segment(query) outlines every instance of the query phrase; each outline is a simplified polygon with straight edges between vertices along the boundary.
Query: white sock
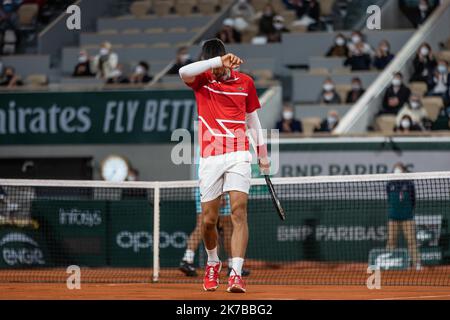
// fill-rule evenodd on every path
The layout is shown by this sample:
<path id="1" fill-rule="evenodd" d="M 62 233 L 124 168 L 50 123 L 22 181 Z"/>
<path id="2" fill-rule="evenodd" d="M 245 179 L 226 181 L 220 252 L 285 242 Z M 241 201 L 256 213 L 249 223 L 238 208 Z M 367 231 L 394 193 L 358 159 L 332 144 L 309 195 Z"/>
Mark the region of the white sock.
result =
<path id="1" fill-rule="evenodd" d="M 244 259 L 239 257 L 235 257 L 233 258 L 232 259 L 232 270 L 230 275 L 236 275 L 241 276 L 242 274 L 242 268 L 244 263 Z"/>
<path id="2" fill-rule="evenodd" d="M 218 263 L 220 261 L 217 253 L 217 247 L 214 247 L 216 248 L 210 250 L 206 249 L 206 250 L 208 257 L 208 262 L 206 263 L 211 264 L 209 263 L 213 264 Z"/>
<path id="3" fill-rule="evenodd" d="M 189 249 L 188 248 L 185 252 L 184 256 L 182 260 L 187 262 L 191 264 L 194 262 L 195 252 Z"/>
<path id="4" fill-rule="evenodd" d="M 230 268 L 231 270 L 233 263 L 232 258 L 228 258 L 228 268 Z"/>

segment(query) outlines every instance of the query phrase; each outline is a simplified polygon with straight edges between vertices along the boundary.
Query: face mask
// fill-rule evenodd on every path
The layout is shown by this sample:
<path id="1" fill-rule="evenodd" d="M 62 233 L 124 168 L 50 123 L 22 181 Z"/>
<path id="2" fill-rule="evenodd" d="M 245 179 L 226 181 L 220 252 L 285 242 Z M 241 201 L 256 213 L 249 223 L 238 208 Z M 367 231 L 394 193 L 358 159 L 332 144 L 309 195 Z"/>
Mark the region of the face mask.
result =
<path id="1" fill-rule="evenodd" d="M 87 56 L 81 55 L 83 56 L 80 56 L 78 60 L 80 63 L 84 63 L 88 61 L 88 60 Z"/>
<path id="2" fill-rule="evenodd" d="M 352 42 L 356 44 L 360 42 L 361 40 L 360 36 L 355 35 L 353 36 L 352 37 Z"/>
<path id="3" fill-rule="evenodd" d="M 420 103 L 416 101 L 412 101 L 411 100 L 410 105 L 412 109 L 416 109 L 420 108 Z"/>
<path id="4" fill-rule="evenodd" d="M 293 119 L 294 115 L 295 114 L 291 111 L 284 111 L 283 113 L 283 117 L 285 120 L 289 120 Z"/>
<path id="5" fill-rule="evenodd" d="M 409 129 L 411 126 L 411 124 L 409 120 L 407 119 L 405 119 L 401 121 L 401 127 L 405 129 Z"/>
<path id="6" fill-rule="evenodd" d="M 324 84 L 323 89 L 326 91 L 332 91 L 334 89 L 334 85 L 330 84 Z"/>
<path id="7" fill-rule="evenodd" d="M 420 4 L 419 7 L 420 10 L 423 11 L 427 11 L 428 10 L 428 6 L 423 4 Z"/>
<path id="8" fill-rule="evenodd" d="M 421 55 L 426 56 L 429 54 L 429 49 L 426 47 L 422 47 L 420 50 Z"/>
<path id="9" fill-rule="evenodd" d="M 400 79 L 396 78 L 392 80 L 392 85 L 395 86 L 399 86 L 403 83 L 402 82 Z"/>
<path id="10" fill-rule="evenodd" d="M 266 10 L 264 13 L 265 16 L 271 16 L 272 15 L 272 11 L 270 10 Z"/>
<path id="11" fill-rule="evenodd" d="M 327 101 L 331 101 L 333 99 L 334 95 L 333 93 L 328 93 L 324 94 L 324 100 Z"/>
<path id="12" fill-rule="evenodd" d="M 448 70 L 447 66 L 443 65 L 439 65 L 437 69 L 438 69 L 438 72 L 442 74 L 446 74 L 448 71 Z"/>
<path id="13" fill-rule="evenodd" d="M 273 25 L 276 30 L 282 30 L 284 26 L 284 24 L 282 23 L 277 23 L 277 22 L 273 24 Z"/>
<path id="14" fill-rule="evenodd" d="M 389 52 L 389 47 L 385 46 L 384 46 L 380 48 L 382 49 L 381 50 L 386 53 Z"/>
<path id="15" fill-rule="evenodd" d="M 345 44 L 345 40 L 342 38 L 337 38 L 335 42 L 338 46 L 343 46 Z"/>
<path id="16" fill-rule="evenodd" d="M 352 84 L 352 89 L 356 91 L 360 90 L 361 88 L 362 87 L 358 84 Z"/>
<path id="17" fill-rule="evenodd" d="M 395 169 L 394 167 L 393 173 L 395 174 L 399 174 L 403 173 L 403 170 L 401 168 L 397 167 Z"/>
<path id="18" fill-rule="evenodd" d="M 329 116 L 327 119 L 328 124 L 332 126 L 335 124 L 336 124 L 337 120 L 335 117 Z"/>
<path id="19" fill-rule="evenodd" d="M 141 75 L 145 73 L 145 70 L 142 66 L 138 65 L 135 70 L 135 73 L 139 75 Z"/>
<path id="20" fill-rule="evenodd" d="M 100 51 L 100 55 L 103 56 L 107 55 L 109 52 L 110 51 L 106 48 L 101 48 Z"/>
<path id="21" fill-rule="evenodd" d="M 188 54 L 183 54 L 180 56 L 180 61 L 181 59 L 182 63 L 184 63 L 188 60 L 190 59 L 190 55 Z"/>

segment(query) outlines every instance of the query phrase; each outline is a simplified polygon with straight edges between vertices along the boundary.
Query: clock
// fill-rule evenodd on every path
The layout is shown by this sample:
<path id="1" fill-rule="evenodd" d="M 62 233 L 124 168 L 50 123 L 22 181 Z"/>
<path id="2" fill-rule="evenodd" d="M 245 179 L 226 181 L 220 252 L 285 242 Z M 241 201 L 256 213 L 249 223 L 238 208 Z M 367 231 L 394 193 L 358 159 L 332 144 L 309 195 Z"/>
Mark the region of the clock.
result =
<path id="1" fill-rule="evenodd" d="M 125 181 L 129 173 L 129 164 L 127 160 L 123 157 L 116 155 L 110 155 L 104 159 L 101 163 L 101 174 L 102 178 L 106 181 L 115 182 L 120 182 Z"/>

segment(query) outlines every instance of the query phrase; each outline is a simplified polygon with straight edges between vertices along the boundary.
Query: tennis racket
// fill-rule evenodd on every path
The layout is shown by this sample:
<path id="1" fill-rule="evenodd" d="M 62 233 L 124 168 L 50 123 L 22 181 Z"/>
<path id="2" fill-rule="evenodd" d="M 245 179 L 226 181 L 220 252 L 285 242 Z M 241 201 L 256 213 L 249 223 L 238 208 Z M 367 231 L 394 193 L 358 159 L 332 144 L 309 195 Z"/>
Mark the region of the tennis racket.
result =
<path id="1" fill-rule="evenodd" d="M 285 213 L 280 201 L 276 193 L 273 185 L 269 176 L 270 175 L 264 175 L 266 183 L 269 189 L 269 191 L 271 195 L 272 201 L 279 216 L 282 221 L 284 221 L 286 217 L 285 218 Z"/>

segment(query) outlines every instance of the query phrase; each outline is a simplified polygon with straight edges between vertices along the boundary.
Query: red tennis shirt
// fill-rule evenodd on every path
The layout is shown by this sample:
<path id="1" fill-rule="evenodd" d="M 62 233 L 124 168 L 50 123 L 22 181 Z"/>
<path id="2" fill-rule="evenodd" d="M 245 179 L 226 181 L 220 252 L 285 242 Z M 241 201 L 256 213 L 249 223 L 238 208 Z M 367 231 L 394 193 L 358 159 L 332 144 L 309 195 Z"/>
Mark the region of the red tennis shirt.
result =
<path id="1" fill-rule="evenodd" d="M 196 97 L 199 125 L 198 131 L 201 154 L 202 158 L 238 151 L 245 151 L 249 150 L 249 144 L 246 132 L 246 113 L 251 113 L 261 107 L 259 102 L 254 83 L 252 78 L 245 74 L 231 70 L 230 77 L 225 80 L 217 80 L 210 70 L 196 76 L 195 81 L 186 85 L 193 89 Z"/>

